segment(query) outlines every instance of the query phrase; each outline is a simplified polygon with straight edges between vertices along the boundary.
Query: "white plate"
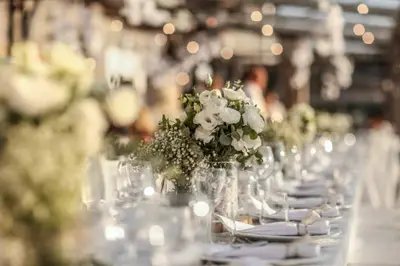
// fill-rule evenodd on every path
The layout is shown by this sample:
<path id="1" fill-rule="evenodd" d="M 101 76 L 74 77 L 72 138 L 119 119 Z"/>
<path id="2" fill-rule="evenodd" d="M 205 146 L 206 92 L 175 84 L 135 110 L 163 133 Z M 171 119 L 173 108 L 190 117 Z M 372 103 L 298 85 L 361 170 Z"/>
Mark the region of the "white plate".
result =
<path id="1" fill-rule="evenodd" d="M 240 238 L 241 237 L 249 239 L 260 240 L 279 242 L 291 242 L 300 240 L 304 239 L 304 236 L 283 236 L 269 235 L 265 235 L 253 233 L 242 233 L 239 231 L 235 233 L 235 236 Z M 337 229 L 333 229 L 331 233 L 327 235 L 319 235 L 309 236 L 309 239 L 313 241 L 314 240 L 318 240 L 328 238 L 336 238 L 340 236 L 341 235 L 341 231 Z"/>
<path id="2" fill-rule="evenodd" d="M 312 258 L 294 258 L 282 260 L 262 260 L 266 265 L 271 264 L 277 266 L 287 266 L 306 265 L 310 265 L 319 263 L 324 261 L 328 259 L 330 257 L 326 256 L 323 255 L 318 257 Z M 202 260 L 204 261 L 216 263 L 226 264 L 230 264 L 234 262 L 240 258 L 218 258 L 214 257 L 210 256 L 212 257 L 203 257 Z"/>

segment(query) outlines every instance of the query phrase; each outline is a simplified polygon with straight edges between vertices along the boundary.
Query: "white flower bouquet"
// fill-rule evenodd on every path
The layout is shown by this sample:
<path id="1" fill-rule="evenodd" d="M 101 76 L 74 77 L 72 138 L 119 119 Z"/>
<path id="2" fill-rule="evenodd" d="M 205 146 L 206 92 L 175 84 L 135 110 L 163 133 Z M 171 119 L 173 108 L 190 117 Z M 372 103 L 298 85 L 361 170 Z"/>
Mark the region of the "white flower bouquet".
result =
<path id="1" fill-rule="evenodd" d="M 63 252 L 66 237 L 71 240 L 70 230 L 74 226 L 80 206 L 80 187 L 82 179 L 86 173 L 86 158 L 99 152 L 108 124 L 107 118 L 111 118 L 113 123 L 119 125 L 129 124 L 134 121 L 137 101 L 135 95 L 124 90 L 114 92 L 101 98 L 92 97 L 93 68 L 85 58 L 77 54 L 65 45 L 55 44 L 43 53 L 35 43 L 24 43 L 13 46 L 12 57 L 9 63 L 0 64 L 0 211 L 2 218 L 0 225 L 0 239 L 5 246 L 16 247 L 19 253 L 9 257 L 0 255 L 0 265 L 42 266 L 69 265 L 70 262 Z M 121 107 L 121 96 L 127 105 Z M 122 107 L 127 113 L 121 112 Z"/>
<path id="2" fill-rule="evenodd" d="M 255 156 L 258 160 L 262 160 L 262 155 L 257 151 L 261 144 L 260 134 L 263 130 L 265 122 L 258 108 L 250 102 L 242 89 L 241 81 L 232 84 L 228 83 L 222 89 L 208 90 L 198 94 L 194 92 L 181 97 L 186 116 L 184 120 L 169 121 L 165 118 L 160 125 L 160 129 L 155 138 L 150 144 L 153 154 L 161 154 L 165 159 L 166 163 L 178 168 L 183 175 L 178 178 L 172 178 L 177 190 L 190 191 L 192 171 L 202 164 L 209 162 L 228 162 L 234 160 L 244 164 L 251 157 Z"/>
<path id="3" fill-rule="evenodd" d="M 305 103 L 301 103 L 295 105 L 289 110 L 287 118 L 288 123 L 292 126 L 293 129 L 297 130 L 300 134 L 302 140 L 302 144 L 308 143 L 312 141 L 315 137 L 317 132 L 316 115 L 315 110 L 309 105 Z"/>
<path id="4" fill-rule="evenodd" d="M 265 128 L 262 134 L 262 138 L 265 143 L 271 144 L 279 142 L 282 142 L 287 149 L 294 147 L 301 147 L 303 144 L 301 135 L 300 131 L 291 124 L 286 120 L 280 121 L 282 122 L 267 121 Z"/>

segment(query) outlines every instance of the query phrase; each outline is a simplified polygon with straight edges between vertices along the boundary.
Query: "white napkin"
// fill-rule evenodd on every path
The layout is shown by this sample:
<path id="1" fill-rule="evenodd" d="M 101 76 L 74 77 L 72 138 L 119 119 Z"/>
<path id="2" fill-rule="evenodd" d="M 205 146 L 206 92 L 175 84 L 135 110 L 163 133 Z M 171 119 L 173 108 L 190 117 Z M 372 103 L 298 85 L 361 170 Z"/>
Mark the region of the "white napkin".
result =
<path id="1" fill-rule="evenodd" d="M 242 233 L 255 234 L 275 236 L 290 236 L 305 235 L 308 233 L 311 235 L 325 235 L 330 233 L 330 222 L 325 220 L 319 220 L 310 225 L 306 225 L 293 222 L 277 222 L 261 225 L 256 226 L 232 220 L 228 218 L 223 216 L 219 216 L 219 217 L 226 228 L 230 231 L 234 231 Z"/>
<path id="2" fill-rule="evenodd" d="M 263 235 L 282 236 L 289 236 L 306 235 L 307 233 L 311 235 L 326 235 L 330 233 L 330 225 L 329 221 L 319 220 L 310 225 L 306 225 L 293 222 L 278 222 L 255 226 L 251 228 L 240 230 L 240 233 L 257 234 Z"/>
<path id="3" fill-rule="evenodd" d="M 311 188 L 299 189 L 297 188 L 289 190 L 286 191 L 289 196 L 302 197 L 312 197 L 325 196 L 329 194 L 329 189 L 324 187 L 309 187 Z"/>
<path id="4" fill-rule="evenodd" d="M 289 258 L 312 258 L 320 256 L 321 252 L 321 248 L 320 245 L 311 243 L 300 243 L 291 245 L 275 243 L 270 244 L 262 245 L 263 246 L 250 244 L 251 245 L 243 245 L 239 247 L 230 247 L 223 250 L 220 248 L 215 248 L 215 252 L 211 255 L 219 258 L 233 258 L 253 257 L 265 260 L 281 260 Z"/>
<path id="5" fill-rule="evenodd" d="M 323 204 L 324 202 L 323 198 L 321 197 L 298 198 L 297 198 L 289 197 L 288 199 L 288 203 L 290 208 L 302 209 L 307 208 L 314 208 L 319 206 Z M 279 205 L 283 205 L 283 199 L 280 197 L 274 197 L 276 198 L 271 197 L 275 202 L 275 203 Z"/>
<path id="6" fill-rule="evenodd" d="M 292 210 L 288 210 L 288 219 L 291 221 L 301 221 L 310 214 L 311 211 L 314 211 L 310 209 L 290 209 Z M 331 207 L 331 208 L 324 210 L 313 210 L 323 218 L 333 218 L 338 217 L 340 216 L 340 212 L 338 207 Z M 284 220 L 284 213 L 282 212 L 276 212 L 265 217 L 267 218 L 283 220 Z"/>

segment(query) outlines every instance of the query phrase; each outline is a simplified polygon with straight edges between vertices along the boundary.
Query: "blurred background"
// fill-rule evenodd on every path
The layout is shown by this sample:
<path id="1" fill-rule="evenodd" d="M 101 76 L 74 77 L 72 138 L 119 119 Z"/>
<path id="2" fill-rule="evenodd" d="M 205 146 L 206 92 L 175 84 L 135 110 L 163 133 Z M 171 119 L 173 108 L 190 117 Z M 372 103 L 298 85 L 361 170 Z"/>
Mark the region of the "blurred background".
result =
<path id="1" fill-rule="evenodd" d="M 0 5 L 0 56 L 7 57 L 14 42 L 30 39 L 44 45 L 54 40 L 65 42 L 91 59 L 96 68 L 97 82 L 107 84 L 112 88 L 120 85 L 132 87 L 141 97 L 142 111 L 139 120 L 132 126 L 131 131 L 150 136 L 163 114 L 173 117 L 181 116 L 181 106 L 178 100 L 179 95 L 195 86 L 200 91 L 205 89 L 204 81 L 209 73 L 214 78 L 214 87 L 222 87 L 225 82 L 240 79 L 245 82 L 245 90 L 264 112 L 266 116 L 278 116 L 287 108 L 298 102 L 309 102 L 315 109 L 332 112 L 344 112 L 352 115 L 357 127 L 378 127 L 384 121 L 389 121 L 399 132 L 400 128 L 400 44 L 400 30 L 397 17 L 400 1 L 392 0 L 151 0 L 1 0 Z"/>

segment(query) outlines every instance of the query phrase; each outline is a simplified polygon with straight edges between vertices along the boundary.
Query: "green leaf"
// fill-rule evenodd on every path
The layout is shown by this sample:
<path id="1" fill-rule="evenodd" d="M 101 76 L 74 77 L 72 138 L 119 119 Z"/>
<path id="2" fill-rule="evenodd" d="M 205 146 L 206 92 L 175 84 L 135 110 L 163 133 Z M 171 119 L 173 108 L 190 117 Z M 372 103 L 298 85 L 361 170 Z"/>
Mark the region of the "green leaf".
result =
<path id="1" fill-rule="evenodd" d="M 232 137 L 236 140 L 240 140 L 241 137 L 240 136 L 238 132 L 237 131 L 233 131 L 232 133 Z"/>
<path id="2" fill-rule="evenodd" d="M 223 131 L 222 132 L 219 138 L 219 141 L 222 145 L 227 146 L 231 145 L 232 139 L 224 134 Z"/>
<path id="3" fill-rule="evenodd" d="M 243 126 L 243 131 L 245 135 L 249 135 L 253 132 L 254 132 L 249 126 L 245 126 L 244 128 Z"/>
<path id="4" fill-rule="evenodd" d="M 255 156 L 255 157 L 259 159 L 263 159 L 263 155 L 258 151 L 254 154 Z"/>
<path id="5" fill-rule="evenodd" d="M 194 107 L 194 111 L 197 113 L 201 111 L 201 108 L 199 104 L 195 103 L 193 109 Z"/>
<path id="6" fill-rule="evenodd" d="M 213 82 L 213 80 L 210 74 L 209 73 L 205 82 L 206 86 L 209 88 L 212 86 Z"/>
<path id="7" fill-rule="evenodd" d="M 188 101 L 187 97 L 183 97 L 182 99 L 182 103 L 187 103 Z"/>
<path id="8" fill-rule="evenodd" d="M 258 136 L 257 131 L 256 133 L 253 129 L 252 131 L 249 135 L 250 139 L 254 140 L 258 138 Z"/>

